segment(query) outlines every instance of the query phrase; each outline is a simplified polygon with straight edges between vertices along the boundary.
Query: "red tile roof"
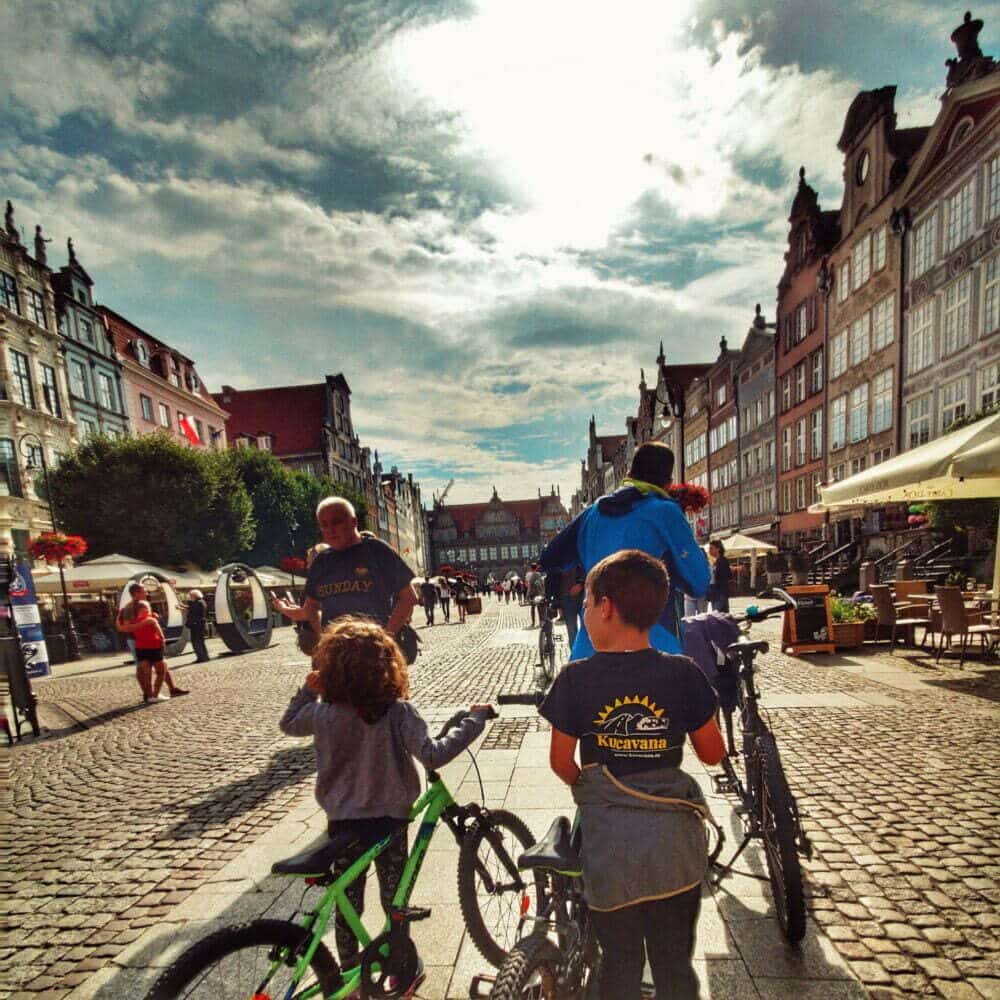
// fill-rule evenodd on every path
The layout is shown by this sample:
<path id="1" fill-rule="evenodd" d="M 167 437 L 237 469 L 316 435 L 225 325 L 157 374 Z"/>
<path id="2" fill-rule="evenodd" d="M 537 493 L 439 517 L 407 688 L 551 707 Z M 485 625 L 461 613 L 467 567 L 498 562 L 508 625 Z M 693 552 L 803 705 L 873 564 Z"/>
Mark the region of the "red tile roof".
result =
<path id="1" fill-rule="evenodd" d="M 116 350 L 120 355 L 136 357 L 130 346 L 132 341 L 138 338 L 144 339 L 152 349 L 150 353 L 156 353 L 156 349 L 165 349 L 190 365 L 195 364 L 191 359 L 104 305 L 97 305 L 98 311 L 104 315 L 108 329 L 111 334 Z"/>
<path id="2" fill-rule="evenodd" d="M 259 389 L 225 391 L 213 394 L 214 400 L 231 414 L 226 426 L 227 436 L 231 442 L 240 434 L 247 434 L 255 437 L 262 434 L 272 435 L 272 451 L 277 457 L 323 452 L 323 428 L 326 417 L 326 384 L 316 384 Z"/>
<path id="3" fill-rule="evenodd" d="M 489 506 L 489 502 L 480 503 L 444 505 L 443 510 L 450 515 L 460 535 L 473 534 L 476 520 L 480 519 Z M 541 499 L 536 498 L 528 500 L 500 501 L 501 505 L 516 517 L 525 531 L 538 531 L 540 526 Z"/>

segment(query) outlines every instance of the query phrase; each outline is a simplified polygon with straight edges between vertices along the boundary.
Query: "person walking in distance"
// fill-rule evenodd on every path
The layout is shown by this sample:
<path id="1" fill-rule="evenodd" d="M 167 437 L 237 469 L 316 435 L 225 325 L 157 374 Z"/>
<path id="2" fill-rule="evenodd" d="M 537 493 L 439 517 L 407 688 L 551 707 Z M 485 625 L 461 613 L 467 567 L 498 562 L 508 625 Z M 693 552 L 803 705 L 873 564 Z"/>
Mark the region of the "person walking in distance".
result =
<path id="1" fill-rule="evenodd" d="M 725 555 L 725 549 L 722 541 L 716 540 L 709 543 L 709 556 L 712 563 L 711 579 L 707 595 L 712 605 L 713 612 L 729 612 L 729 593 L 732 581 L 733 575 L 729 562 Z"/>
<path id="2" fill-rule="evenodd" d="M 425 580 L 420 585 L 420 590 L 421 600 L 423 604 L 427 626 L 433 626 L 438 593 L 436 586 L 429 580 Z"/>
<path id="3" fill-rule="evenodd" d="M 116 625 L 119 632 L 133 634 L 136 644 L 136 656 L 139 662 L 138 678 L 145 702 L 168 700 L 166 696 L 161 694 L 161 688 L 165 682 L 172 698 L 187 695 L 188 691 L 177 686 L 164 658 L 165 637 L 157 615 L 153 612 L 144 587 L 137 581 L 129 586 L 130 601 L 119 613 Z"/>
<path id="4" fill-rule="evenodd" d="M 318 640 L 323 625 L 346 615 L 364 615 L 382 625 L 394 637 L 410 619 L 417 597 L 411 585 L 414 573 L 392 548 L 369 533 L 361 534 L 353 505 L 345 498 L 330 496 L 319 503 L 316 513 L 318 527 L 328 548 L 317 555 L 308 572 L 305 601 L 301 607 L 291 602 L 274 599 L 274 607 L 291 620 L 307 622 Z"/>
<path id="5" fill-rule="evenodd" d="M 189 593 L 189 602 L 187 608 L 186 622 L 196 657 L 196 662 L 204 662 L 210 659 L 206 645 L 207 613 L 207 606 L 201 591 L 193 588 Z"/>
<path id="6" fill-rule="evenodd" d="M 438 591 L 438 597 L 444 622 L 450 623 L 451 590 L 447 580 L 444 576 L 438 576 L 436 580 Z"/>
<path id="7" fill-rule="evenodd" d="M 681 594 L 703 598 L 709 586 L 709 566 L 704 553 L 695 540 L 690 526 L 681 508 L 667 493 L 672 477 L 674 458 L 672 450 L 661 443 L 646 442 L 635 451 L 629 473 L 618 490 L 600 498 L 584 510 L 547 545 L 541 556 L 541 566 L 552 581 L 553 593 L 559 573 L 580 566 L 585 574 L 604 557 L 625 549 L 638 549 L 665 563 L 670 582 L 670 593 L 659 619 L 649 631 L 653 647 L 668 653 L 682 653 L 680 620 L 682 616 Z M 570 657 L 573 661 L 593 654 L 585 622 L 576 637 Z"/>
<path id="8" fill-rule="evenodd" d="M 527 571 L 525 582 L 527 600 L 530 610 L 532 628 L 536 627 L 536 612 L 538 619 L 537 624 L 540 628 L 542 623 L 540 606 L 535 603 L 537 598 L 545 598 L 545 578 L 539 570 L 538 564 L 532 563 Z"/>

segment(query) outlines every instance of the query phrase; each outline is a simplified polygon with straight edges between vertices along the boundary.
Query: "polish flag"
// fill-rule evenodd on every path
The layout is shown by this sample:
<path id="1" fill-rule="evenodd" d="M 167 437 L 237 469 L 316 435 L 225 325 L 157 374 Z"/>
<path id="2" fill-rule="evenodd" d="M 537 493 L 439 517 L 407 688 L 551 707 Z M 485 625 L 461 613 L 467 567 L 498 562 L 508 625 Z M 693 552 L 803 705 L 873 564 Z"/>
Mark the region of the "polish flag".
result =
<path id="1" fill-rule="evenodd" d="M 199 446 L 201 442 L 196 430 L 191 421 L 186 415 L 180 419 L 179 424 L 181 430 L 192 445 Z"/>

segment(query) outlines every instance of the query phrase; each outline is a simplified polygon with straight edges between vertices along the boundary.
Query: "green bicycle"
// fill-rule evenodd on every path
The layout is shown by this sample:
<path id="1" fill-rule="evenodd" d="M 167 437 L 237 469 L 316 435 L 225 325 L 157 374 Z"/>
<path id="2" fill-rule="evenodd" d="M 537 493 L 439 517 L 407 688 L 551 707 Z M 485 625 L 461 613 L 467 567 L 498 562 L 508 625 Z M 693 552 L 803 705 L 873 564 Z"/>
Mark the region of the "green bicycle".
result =
<path id="1" fill-rule="evenodd" d="M 409 926 L 432 915 L 430 910 L 408 905 L 438 821 L 443 821 L 459 843 L 458 882 L 460 908 L 471 938 L 485 959 L 497 968 L 517 941 L 531 913 L 544 905 L 542 876 L 531 873 L 522 878 L 515 859 L 535 841 L 526 824 L 510 811 L 486 809 L 475 802 L 459 807 L 437 772 L 428 771 L 428 788 L 411 808 L 409 822 L 421 820 L 398 888 L 379 934 L 371 936 L 344 892 L 407 827 L 373 844 L 337 879 L 330 871 L 339 856 L 357 844 L 352 834 L 326 837 L 301 853 L 273 864 L 272 874 L 305 879 L 306 885 L 325 888 L 324 895 L 299 923 L 289 920 L 259 919 L 246 924 L 222 928 L 194 944 L 160 975 L 145 1000 L 223 1000 L 230 997 L 246 1000 L 345 1000 L 360 991 L 362 998 L 405 997 L 419 980 L 420 964 Z M 322 940 L 336 911 L 341 912 L 360 945 L 359 964 L 342 969 Z M 463 719 L 467 713 L 459 712 L 443 725 L 441 735 Z"/>

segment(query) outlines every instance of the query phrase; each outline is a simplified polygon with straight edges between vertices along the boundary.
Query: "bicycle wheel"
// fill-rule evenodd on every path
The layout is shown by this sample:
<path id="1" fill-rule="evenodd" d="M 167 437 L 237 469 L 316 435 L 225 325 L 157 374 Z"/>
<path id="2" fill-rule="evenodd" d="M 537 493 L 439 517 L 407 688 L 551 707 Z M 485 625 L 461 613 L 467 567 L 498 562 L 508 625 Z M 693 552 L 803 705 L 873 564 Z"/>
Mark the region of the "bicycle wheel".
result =
<path id="1" fill-rule="evenodd" d="M 568 1000 L 564 992 L 557 992 L 563 958 L 556 946 L 543 934 L 534 934 L 516 943 L 500 967 L 490 996 L 492 1000 L 562 1000 Z"/>
<path id="2" fill-rule="evenodd" d="M 542 624 L 539 636 L 539 653 L 543 674 L 547 682 L 551 683 L 555 676 L 555 650 L 551 623 Z"/>
<path id="3" fill-rule="evenodd" d="M 545 900 L 544 877 L 536 872 L 518 872 L 517 857 L 536 842 L 530 830 L 518 816 L 503 810 L 491 810 L 482 817 L 462 840 L 458 866 L 458 891 L 462 915 L 471 938 L 482 956 L 494 967 L 499 967 L 520 936 L 525 916 L 538 913 Z"/>
<path id="4" fill-rule="evenodd" d="M 222 928 L 194 944 L 163 972 L 146 996 L 146 1000 L 244 1000 L 248 997 L 294 999 L 311 987 L 321 986 L 323 995 L 333 992 L 342 982 L 339 967 L 327 948 L 320 942 L 302 979 L 297 984 L 292 979 L 297 955 L 301 953 L 311 940 L 309 932 L 294 923 L 278 920 L 258 920 L 247 924 Z"/>
<path id="5" fill-rule="evenodd" d="M 773 735 L 766 728 L 758 735 L 758 754 L 760 778 L 759 816 L 769 878 L 777 916 L 784 936 L 791 943 L 798 943 L 804 937 L 806 917 L 802 877 L 796 842 L 796 825 L 794 800 L 782 767 Z"/>

